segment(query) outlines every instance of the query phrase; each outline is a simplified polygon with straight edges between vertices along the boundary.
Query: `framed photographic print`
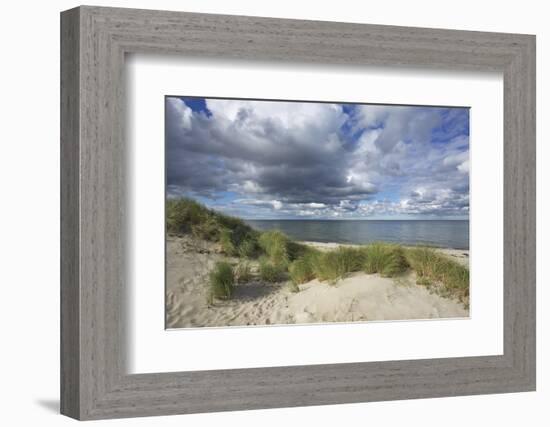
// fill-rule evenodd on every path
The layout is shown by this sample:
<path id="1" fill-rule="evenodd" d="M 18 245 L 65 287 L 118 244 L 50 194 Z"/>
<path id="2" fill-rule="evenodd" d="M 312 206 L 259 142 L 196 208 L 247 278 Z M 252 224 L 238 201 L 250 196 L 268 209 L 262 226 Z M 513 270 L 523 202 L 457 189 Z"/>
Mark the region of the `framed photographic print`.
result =
<path id="1" fill-rule="evenodd" d="M 345 104 L 166 96 L 166 328 L 236 326 L 469 317 L 469 108 L 447 107 Z"/>
<path id="2" fill-rule="evenodd" d="M 84 6 L 61 13 L 62 66 L 61 71 L 62 168 L 61 413 L 81 420 L 525 391 L 535 390 L 535 36 L 94 7 Z"/>

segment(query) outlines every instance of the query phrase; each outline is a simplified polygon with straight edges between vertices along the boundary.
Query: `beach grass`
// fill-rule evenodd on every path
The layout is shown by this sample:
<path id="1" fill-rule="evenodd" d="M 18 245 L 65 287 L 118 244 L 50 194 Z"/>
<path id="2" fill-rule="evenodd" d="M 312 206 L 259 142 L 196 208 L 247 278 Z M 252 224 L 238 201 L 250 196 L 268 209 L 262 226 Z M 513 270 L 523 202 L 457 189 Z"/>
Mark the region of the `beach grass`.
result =
<path id="1" fill-rule="evenodd" d="M 364 256 L 365 260 L 363 265 L 364 271 L 368 274 L 373 274 L 378 273 L 385 277 L 394 277 L 405 272 L 409 268 L 404 249 L 398 245 L 378 242 L 364 246 Z"/>
<path id="2" fill-rule="evenodd" d="M 241 219 L 229 216 L 207 208 L 201 204 L 189 198 L 180 198 L 176 199 L 167 199 L 166 204 L 166 233 L 177 235 L 190 234 L 197 238 L 219 243 L 223 252 L 230 256 L 243 255 L 250 257 L 254 256 L 257 249 L 257 241 L 260 233 L 249 226 Z"/>
<path id="3" fill-rule="evenodd" d="M 365 258 L 365 252 L 363 248 L 339 247 L 337 249 L 320 254 L 320 256 L 314 258 L 313 269 L 316 277 L 320 280 L 325 281 L 334 282 L 352 272 L 361 271 Z"/>
<path id="4" fill-rule="evenodd" d="M 292 282 L 297 285 L 305 283 L 312 280 L 316 277 L 314 267 L 317 263 L 318 259 L 321 255 L 320 251 L 310 248 L 307 249 L 302 254 L 289 265 L 289 274 Z"/>
<path id="5" fill-rule="evenodd" d="M 220 231 L 219 243 L 220 243 L 222 250 L 226 255 L 233 256 L 237 255 L 237 249 L 233 241 L 232 235 L 232 231 L 226 228 L 222 228 Z"/>
<path id="6" fill-rule="evenodd" d="M 242 260 L 234 267 L 233 271 L 236 283 L 246 283 L 253 279 L 250 262 L 246 260 Z"/>
<path id="7" fill-rule="evenodd" d="M 408 248 L 405 252 L 406 259 L 409 265 L 417 274 L 417 284 L 425 286 L 439 294 L 445 297 L 457 299 L 462 302 L 465 306 L 469 306 L 469 269 L 453 261 L 438 253 L 433 248 L 420 247 L 416 248 Z"/>
<path id="8" fill-rule="evenodd" d="M 283 233 L 277 230 L 263 232 L 260 236 L 258 242 L 260 247 L 267 256 L 272 264 L 277 265 L 281 265 L 288 264 L 289 258 L 288 248 L 289 238 Z"/>
<path id="9" fill-rule="evenodd" d="M 269 257 L 263 256 L 259 259 L 259 265 L 258 269 L 261 280 L 270 283 L 274 283 L 286 280 L 286 273 L 288 265 L 284 263 L 276 263 L 272 261 Z"/>
<path id="10" fill-rule="evenodd" d="M 230 299 L 233 293 L 235 279 L 232 266 L 227 262 L 221 261 L 216 263 L 214 268 L 209 275 L 209 289 L 208 300 L 209 304 L 213 303 L 214 298 L 221 299 Z"/>
<path id="11" fill-rule="evenodd" d="M 257 240 L 251 235 L 246 236 L 240 243 L 238 247 L 238 256 L 245 258 L 255 258 L 259 252 L 259 246 Z"/>
<path id="12" fill-rule="evenodd" d="M 259 279 L 268 283 L 282 282 L 290 279 L 293 292 L 299 290 L 298 285 L 308 282 L 314 279 L 334 283 L 352 273 L 362 271 L 368 274 L 379 274 L 384 277 L 397 277 L 411 270 L 416 273 L 417 283 L 442 296 L 459 300 L 467 307 L 469 303 L 469 269 L 437 252 L 434 248 L 422 247 L 404 247 L 400 245 L 380 242 L 354 247 L 344 246 L 328 251 L 322 251 L 292 240 L 279 230 L 258 231 L 253 229 L 242 220 L 212 210 L 191 199 L 167 199 L 166 212 L 166 228 L 168 233 L 177 235 L 190 234 L 198 238 L 218 243 L 222 253 L 229 257 L 238 258 L 239 262 L 234 269 L 228 262 L 220 262 L 216 264 L 209 277 L 209 298 L 227 299 L 232 297 L 234 283 L 245 283 L 253 278 L 249 261 L 257 259 Z"/>

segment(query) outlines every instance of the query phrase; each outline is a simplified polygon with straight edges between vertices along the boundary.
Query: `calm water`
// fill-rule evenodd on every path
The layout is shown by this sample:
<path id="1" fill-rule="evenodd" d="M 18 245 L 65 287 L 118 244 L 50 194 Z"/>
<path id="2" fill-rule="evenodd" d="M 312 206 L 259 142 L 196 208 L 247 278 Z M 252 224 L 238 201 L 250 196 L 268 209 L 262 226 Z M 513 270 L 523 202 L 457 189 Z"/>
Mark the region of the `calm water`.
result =
<path id="1" fill-rule="evenodd" d="M 279 229 L 295 240 L 325 242 L 363 244 L 375 241 L 382 241 L 412 245 L 427 245 L 441 247 L 461 249 L 469 249 L 469 221 L 446 220 L 321 220 L 245 220 L 249 225 L 259 230 Z"/>

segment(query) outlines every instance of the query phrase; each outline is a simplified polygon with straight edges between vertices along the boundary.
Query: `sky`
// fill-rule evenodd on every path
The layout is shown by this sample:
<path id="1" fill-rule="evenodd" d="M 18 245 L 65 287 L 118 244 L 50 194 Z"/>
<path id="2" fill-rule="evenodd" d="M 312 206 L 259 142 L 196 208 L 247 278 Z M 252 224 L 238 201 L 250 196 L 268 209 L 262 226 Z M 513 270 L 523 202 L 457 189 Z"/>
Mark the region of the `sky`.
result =
<path id="1" fill-rule="evenodd" d="M 246 219 L 469 219 L 469 108 L 273 101 L 176 97 L 166 97 L 166 143 L 167 197 L 190 197 L 216 210 Z"/>

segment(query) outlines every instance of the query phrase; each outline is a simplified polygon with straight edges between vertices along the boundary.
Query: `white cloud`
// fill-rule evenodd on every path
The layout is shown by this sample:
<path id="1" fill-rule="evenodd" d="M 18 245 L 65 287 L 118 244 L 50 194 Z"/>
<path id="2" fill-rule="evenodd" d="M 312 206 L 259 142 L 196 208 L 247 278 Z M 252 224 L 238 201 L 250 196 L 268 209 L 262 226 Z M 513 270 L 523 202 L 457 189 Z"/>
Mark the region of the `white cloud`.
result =
<path id="1" fill-rule="evenodd" d="M 173 111 L 173 122 L 175 125 L 187 130 L 191 129 L 192 123 L 191 119 L 193 114 L 192 109 L 188 107 L 185 103 L 178 98 L 167 98 L 167 102 L 169 105 L 169 111 Z"/>
<path id="2" fill-rule="evenodd" d="M 308 207 L 312 209 L 318 209 L 325 208 L 327 205 L 323 203 L 315 203 L 314 202 L 310 203 L 304 204 Z"/>
<path id="3" fill-rule="evenodd" d="M 469 160 L 465 160 L 465 161 L 461 163 L 461 164 L 457 166 L 457 169 L 461 172 L 467 174 L 469 173 Z"/>

